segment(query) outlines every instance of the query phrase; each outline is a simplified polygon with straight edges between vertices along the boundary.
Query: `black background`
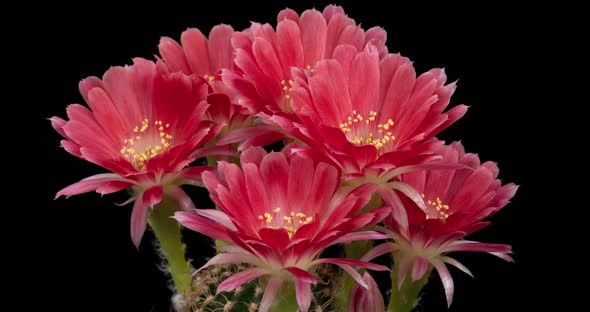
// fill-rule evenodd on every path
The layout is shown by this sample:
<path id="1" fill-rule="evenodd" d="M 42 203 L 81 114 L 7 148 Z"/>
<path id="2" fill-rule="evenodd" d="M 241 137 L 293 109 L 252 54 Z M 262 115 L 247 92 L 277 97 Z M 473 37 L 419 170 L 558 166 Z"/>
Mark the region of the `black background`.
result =
<path id="1" fill-rule="evenodd" d="M 478 153 L 482 159 L 499 161 L 502 180 L 522 185 L 513 202 L 491 219 L 494 225 L 472 236 L 476 240 L 512 244 L 516 263 L 508 263 L 485 254 L 456 254 L 457 258 L 474 272 L 475 280 L 451 268 L 456 285 L 455 300 L 449 311 L 505 311 L 547 308 L 556 311 L 578 310 L 588 290 L 587 221 L 590 204 L 587 189 L 588 107 L 589 37 L 587 11 L 564 2 L 542 5 L 534 2 L 514 4 L 496 2 L 465 4 L 414 4 L 394 2 L 387 7 L 380 1 L 335 1 L 366 28 L 381 24 L 388 32 L 388 49 L 412 58 L 419 73 L 434 67 L 445 67 L 450 81 L 460 79 L 452 103 L 472 106 L 466 116 L 441 135 L 445 140 L 461 140 L 469 151 Z M 124 192 L 103 197 L 93 193 L 54 201 L 53 196 L 61 188 L 104 169 L 71 156 L 59 147 L 59 136 L 45 119 L 54 115 L 65 117 L 66 104 L 83 101 L 77 90 L 78 80 L 90 75 L 100 75 L 112 65 L 129 64 L 133 56 L 152 58 L 161 35 L 177 39 L 186 27 L 199 27 L 204 33 L 221 21 L 242 30 L 252 21 L 275 23 L 278 11 L 288 5 L 299 12 L 313 6 L 321 10 L 328 2 L 297 1 L 274 3 L 243 1 L 238 5 L 221 1 L 178 3 L 167 1 L 154 5 L 144 2 L 125 6 L 121 3 L 90 2 L 78 5 L 19 3 L 13 8 L 2 8 L 2 108 L 3 144 L 4 184 L 1 221 L 2 241 L 2 305 L 11 306 L 4 311 L 32 310 L 34 306 L 57 307 L 59 311 L 167 311 L 169 295 L 148 235 L 137 252 L 129 237 L 130 207 L 117 207 L 112 203 L 126 200 Z M 444 294 L 437 276 L 428 286 L 420 309 L 427 311 L 445 311 Z M 189 237 L 196 242 L 190 252 L 197 266 L 210 249 L 203 238 L 194 233 Z"/>

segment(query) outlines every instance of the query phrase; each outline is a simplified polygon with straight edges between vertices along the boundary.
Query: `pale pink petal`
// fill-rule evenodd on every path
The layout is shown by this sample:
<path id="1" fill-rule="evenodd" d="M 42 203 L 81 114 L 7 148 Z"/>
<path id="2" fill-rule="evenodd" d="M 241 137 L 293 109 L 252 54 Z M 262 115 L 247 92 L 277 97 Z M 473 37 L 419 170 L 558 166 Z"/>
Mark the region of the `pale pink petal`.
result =
<path id="1" fill-rule="evenodd" d="M 267 283 L 264 293 L 259 305 L 259 312 L 267 312 L 270 308 L 278 291 L 281 287 L 282 281 L 281 279 L 275 277 L 271 277 Z"/>
<path id="2" fill-rule="evenodd" d="M 393 189 L 395 189 L 403 193 L 415 203 L 425 212 L 429 211 L 428 210 L 421 195 L 413 188 L 409 185 L 405 183 L 401 182 L 391 182 L 387 184 L 387 185 Z"/>
<path id="3" fill-rule="evenodd" d="M 206 268 L 213 265 L 234 264 L 246 263 L 250 264 L 254 264 L 258 263 L 257 258 L 250 254 L 242 252 L 227 252 L 223 253 L 220 253 L 211 258 L 208 262 L 194 272 L 193 275 Z"/>
<path id="4" fill-rule="evenodd" d="M 182 210 L 187 212 L 192 211 L 196 208 L 192 200 L 184 191 L 181 187 L 177 186 L 170 186 L 166 188 L 166 194 L 175 200 L 175 201 L 181 209 Z"/>
<path id="5" fill-rule="evenodd" d="M 472 277 L 474 277 L 471 271 L 461 263 L 458 261 L 452 258 L 445 256 L 443 256 L 439 258 L 442 262 L 450 264 L 467 274 Z"/>
<path id="6" fill-rule="evenodd" d="M 347 243 L 352 241 L 363 240 L 376 240 L 389 238 L 389 235 L 373 231 L 362 231 L 360 232 L 355 232 L 346 234 L 338 238 L 338 239 L 331 243 L 331 245 L 341 243 Z M 365 261 L 369 261 L 371 259 L 369 259 Z"/>
<path id="7" fill-rule="evenodd" d="M 499 244 L 483 243 L 472 241 L 463 240 L 459 240 L 450 244 L 449 247 L 445 248 L 445 252 L 460 251 L 467 251 L 484 252 L 488 252 L 507 253 L 511 252 L 511 245 Z"/>
<path id="8" fill-rule="evenodd" d="M 453 298 L 454 290 L 454 285 L 453 280 L 445 264 L 439 260 L 435 259 L 432 259 L 431 262 L 437 271 L 442 282 L 444 287 L 446 297 L 447 305 L 450 307 Z"/>
<path id="9" fill-rule="evenodd" d="M 351 291 L 349 301 L 348 312 L 362 312 L 366 311 L 377 312 L 384 312 L 385 308 L 383 298 L 380 292 L 378 285 L 368 272 L 363 273 L 363 279 L 368 286 L 367 290 L 357 284 L 354 285 Z"/>
<path id="10" fill-rule="evenodd" d="M 260 268 L 250 268 L 232 275 L 217 286 L 217 293 L 225 291 L 230 291 L 261 276 L 270 273 L 266 269 Z"/>
<path id="11" fill-rule="evenodd" d="M 386 242 L 374 247 L 365 254 L 361 259 L 361 261 L 370 261 L 375 258 L 384 254 L 392 252 L 398 249 L 397 245 L 391 242 Z"/>
<path id="12" fill-rule="evenodd" d="M 94 191 L 102 185 L 109 182 L 118 181 L 127 183 L 134 184 L 134 181 L 129 180 L 117 174 L 113 173 L 102 173 L 104 174 L 99 174 L 88 177 L 61 190 L 56 194 L 55 199 L 63 195 L 67 196 L 67 197 L 92 191 Z"/>
<path id="13" fill-rule="evenodd" d="M 312 295 L 310 283 L 302 279 L 296 278 L 295 281 L 296 297 L 299 308 L 299 311 L 303 312 L 307 312 L 311 305 Z"/>
<path id="14" fill-rule="evenodd" d="M 139 247 L 141 240 L 146 228 L 147 221 L 149 209 L 149 205 L 143 202 L 142 196 L 138 196 L 135 201 L 132 212 L 131 217 L 131 226 L 130 228 L 132 241 L 136 248 L 140 248 Z"/>
<path id="15" fill-rule="evenodd" d="M 325 263 L 329 263 L 339 265 L 349 265 L 359 267 L 377 271 L 386 271 L 390 269 L 385 266 L 368 262 L 367 261 L 351 259 L 339 258 L 321 258 L 313 261 L 309 266 Z"/>
<path id="16" fill-rule="evenodd" d="M 203 217 L 198 216 L 194 214 L 182 211 L 178 211 L 180 212 L 175 212 L 174 217 L 180 224 L 192 230 L 203 234 L 215 239 L 221 240 L 227 242 L 232 242 L 232 239 L 227 235 L 226 228 L 218 224 L 213 221 Z"/>
<path id="17" fill-rule="evenodd" d="M 224 213 L 218 210 L 212 209 L 196 209 L 197 214 L 204 217 L 208 218 L 218 223 L 231 230 L 236 231 L 238 231 L 237 230 L 234 224 L 232 223 L 230 218 Z"/>
<path id="18" fill-rule="evenodd" d="M 425 275 L 427 271 L 429 266 L 429 262 L 424 258 L 420 256 L 416 256 L 413 261 L 411 277 L 414 282 L 419 280 Z"/>

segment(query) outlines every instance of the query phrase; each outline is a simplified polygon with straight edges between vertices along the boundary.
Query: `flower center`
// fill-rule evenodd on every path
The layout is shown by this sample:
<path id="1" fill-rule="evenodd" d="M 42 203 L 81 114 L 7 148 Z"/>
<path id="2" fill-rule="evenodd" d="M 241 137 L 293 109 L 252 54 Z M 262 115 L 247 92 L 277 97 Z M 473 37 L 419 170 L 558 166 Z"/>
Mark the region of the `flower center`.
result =
<path id="1" fill-rule="evenodd" d="M 274 209 L 273 208 L 272 213 L 268 212 L 258 216 L 258 219 L 264 222 L 268 228 L 277 229 L 282 228 L 286 230 L 290 238 L 292 238 L 296 232 L 298 228 L 313 221 L 313 217 L 309 217 L 305 214 L 301 212 L 282 213 L 280 207 L 278 207 Z"/>
<path id="2" fill-rule="evenodd" d="M 134 135 L 123 141 L 123 146 L 120 151 L 124 158 L 131 162 L 132 166 L 139 171 L 143 171 L 145 168 L 145 163 L 150 159 L 165 152 L 170 148 L 173 137 L 167 130 L 170 126 L 169 122 L 164 124 L 161 120 L 154 121 L 153 126 L 150 126 L 150 121 L 146 118 L 141 123 L 141 125 L 136 126 L 133 130 Z"/>
<path id="3" fill-rule="evenodd" d="M 204 77 L 203 78 L 207 79 L 210 82 L 214 80 L 215 78 L 215 76 L 213 75 L 206 74 L 202 76 Z"/>
<path id="4" fill-rule="evenodd" d="M 373 145 L 379 151 L 389 143 L 394 141 L 395 137 L 389 129 L 395 124 L 391 118 L 386 123 L 380 124 L 376 123 L 377 113 L 371 110 L 367 118 L 353 109 L 351 116 L 348 116 L 346 120 L 339 124 L 340 129 L 344 132 L 349 141 L 354 144 L 359 146 L 366 145 Z"/>
<path id="5" fill-rule="evenodd" d="M 438 197 L 436 197 L 436 200 L 426 200 L 426 204 L 428 208 L 428 210 L 426 214 L 426 219 L 440 219 L 444 220 L 448 218 L 449 216 L 449 209 L 450 209 L 449 205 L 445 204 L 443 204 L 442 200 Z M 425 194 L 422 194 L 422 197 L 425 198 Z"/>

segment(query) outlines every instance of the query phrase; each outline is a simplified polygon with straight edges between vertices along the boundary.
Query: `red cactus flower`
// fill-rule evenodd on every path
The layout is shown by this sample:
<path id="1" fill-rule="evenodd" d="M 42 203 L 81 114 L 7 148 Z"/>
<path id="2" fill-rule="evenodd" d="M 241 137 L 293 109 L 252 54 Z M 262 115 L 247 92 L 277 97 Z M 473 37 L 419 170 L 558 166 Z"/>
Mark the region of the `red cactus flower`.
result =
<path id="1" fill-rule="evenodd" d="M 293 80 L 291 72 L 292 67 L 311 70 L 318 61 L 332 57 L 337 47 L 344 44 L 351 45 L 360 51 L 370 42 L 378 45 L 382 51 L 386 51 L 385 41 L 386 35 L 385 31 L 377 26 L 365 32 L 353 19 L 346 16 L 341 7 L 331 6 L 326 7 L 323 14 L 314 9 L 304 11 L 300 16 L 291 9 L 285 9 L 278 14 L 278 23 L 275 31 L 269 24 L 253 24 L 247 31 L 236 33 L 232 40 L 236 53 L 235 63 L 241 72 L 224 71 L 222 77 L 224 81 L 242 95 L 240 103 L 256 113 L 263 112 L 269 115 L 276 112 L 291 112 L 290 102 Z"/>
<path id="2" fill-rule="evenodd" d="M 378 46 L 382 54 L 386 54 L 386 33 L 381 27 L 373 27 L 365 32 L 354 20 L 346 16 L 341 7 L 328 5 L 322 13 L 314 9 L 304 11 L 300 16 L 291 9 L 285 9 L 278 14 L 276 31 L 268 24 L 261 25 L 254 23 L 247 31 L 235 33 L 232 42 L 236 52 L 235 62 L 239 71 L 223 70 L 222 79 L 239 97 L 239 104 L 249 108 L 253 113 L 271 115 L 279 112 L 289 114 L 293 112 L 291 105 L 291 95 L 294 79 L 291 72 L 293 67 L 311 72 L 318 61 L 332 57 L 338 46 L 349 45 L 360 52 L 368 42 Z M 253 142 L 251 144 L 264 145 L 285 137 L 285 133 L 275 128 L 275 136 Z M 231 140 L 246 138 L 252 133 L 251 129 L 243 129 L 244 133 L 236 132 Z M 264 122 L 270 122 L 265 117 Z M 242 150 L 248 145 L 242 145 Z"/>
<path id="3" fill-rule="evenodd" d="M 219 75 L 222 69 L 234 70 L 234 56 L 235 52 L 231 44 L 231 38 L 234 33 L 233 27 L 222 24 L 212 28 L 207 39 L 200 30 L 195 28 L 188 29 L 181 34 L 180 44 L 167 36 L 161 39 L 158 47 L 163 60 L 171 72 L 179 71 L 187 75 L 196 75 L 207 79 L 216 94 L 210 96 L 210 106 L 206 114 L 206 118 L 218 124 L 224 124 L 225 126 L 218 137 L 214 141 L 222 140 L 231 131 L 252 125 L 253 118 L 247 109 L 237 104 L 237 95 L 221 81 Z M 257 132 L 252 135 L 262 136 L 267 135 L 263 128 L 257 128 Z M 256 141 L 256 136 L 242 139 Z"/>
<path id="4" fill-rule="evenodd" d="M 106 168 L 113 172 L 91 176 L 65 188 L 58 192 L 56 198 L 62 195 L 69 196 L 92 191 L 107 194 L 131 187 L 134 192 L 134 205 L 131 220 L 131 235 L 133 243 L 138 246 L 146 226 L 148 209 L 161 201 L 164 195 L 176 199 L 180 205 L 187 209 L 194 207 L 191 201 L 178 185 L 200 183 L 200 175 L 207 167 L 185 167 L 191 162 L 206 155 L 210 150 L 200 148 L 220 131 L 220 126 L 215 126 L 209 121 L 202 120 L 209 105 L 207 101 L 208 87 L 203 78 L 189 77 L 181 73 L 169 73 L 165 65 L 137 58 L 132 66 L 110 68 L 104 75 L 102 80 L 96 77 L 88 77 L 79 83 L 80 92 L 91 110 L 76 103 L 67 107 L 68 121 L 55 117 L 51 117 L 52 127 L 66 139 L 61 141 L 62 147 L 71 154 Z"/>
<path id="5" fill-rule="evenodd" d="M 497 165 L 489 161 L 482 164 L 476 154 L 466 154 L 461 143 L 456 142 L 442 147 L 437 152 L 442 155 L 442 161 L 464 165 L 466 169 L 448 170 L 426 170 L 402 174 L 399 179 L 414 188 L 426 201 L 426 211 L 418 207 L 414 201 L 402 196 L 389 197 L 387 203 L 393 207 L 405 207 L 405 209 L 396 209 L 392 215 L 386 219 L 385 223 L 395 242 L 375 248 L 389 248 L 399 255 L 399 268 L 398 282 L 400 287 L 410 270 L 412 281 L 421 279 L 431 264 L 437 271 L 444 285 L 448 305 L 452 300 L 454 289 L 453 282 L 445 263 L 452 265 L 470 275 L 468 268 L 446 254 L 455 251 L 487 252 L 510 262 L 511 245 L 482 243 L 462 239 L 467 235 L 489 225 L 489 222 L 481 221 L 505 206 L 515 194 L 517 186 L 511 183 L 502 186 L 497 178 L 499 171 Z"/>
<path id="6" fill-rule="evenodd" d="M 325 159 L 340 168 L 344 175 L 351 177 L 364 177 L 368 180 L 385 182 L 392 177 L 384 173 L 401 166 L 413 165 L 432 159 L 432 150 L 443 143 L 433 137 L 461 117 L 466 111 L 466 106 L 459 105 L 444 113 L 456 84 L 445 85 L 446 77 L 442 69 L 433 69 L 417 77 L 411 62 L 398 54 L 389 54 L 380 59 L 378 51 L 370 45 L 359 54 L 353 46 L 341 45 L 334 51 L 334 59 L 319 62 L 313 72 L 301 73 L 293 71 L 296 77 L 292 94 L 295 117 L 274 115 L 272 119 L 297 138 L 311 146 L 298 152 Z"/>
<path id="7" fill-rule="evenodd" d="M 289 151 L 266 154 L 262 148 L 253 147 L 245 151 L 241 157 L 242 170 L 235 164 L 220 161 L 217 175 L 211 172 L 203 172 L 203 181 L 220 210 L 197 210 L 196 214 L 177 212 L 174 217 L 185 227 L 229 243 L 222 253 L 212 258 L 204 267 L 215 264 L 248 263 L 253 267 L 228 278 L 218 286 L 218 291 L 232 290 L 242 284 L 261 276 L 270 275 L 259 309 L 264 312 L 269 308 L 282 283 L 294 280 L 298 304 L 301 311 L 307 311 L 311 301 L 311 284 L 315 284 L 315 279 L 308 271 L 313 266 L 322 263 L 332 263 L 339 266 L 366 288 L 366 283 L 353 266 L 385 271 L 386 267 L 357 260 L 334 258 L 317 258 L 320 252 L 330 245 L 356 240 L 377 239 L 384 236 L 374 231 L 354 232 L 367 226 L 377 223 L 389 212 L 389 208 L 379 208 L 363 214 L 356 214 L 370 199 L 375 187 L 365 184 L 349 193 L 337 192 L 340 181 L 337 170 L 333 166 L 297 156 L 289 157 Z"/>

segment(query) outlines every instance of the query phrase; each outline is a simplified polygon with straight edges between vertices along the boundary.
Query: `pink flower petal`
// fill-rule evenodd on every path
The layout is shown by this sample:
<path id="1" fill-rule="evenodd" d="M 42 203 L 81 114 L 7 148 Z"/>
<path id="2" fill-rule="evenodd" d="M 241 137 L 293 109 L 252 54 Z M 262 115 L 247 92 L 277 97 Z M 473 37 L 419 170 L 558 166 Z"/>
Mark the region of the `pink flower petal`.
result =
<path id="1" fill-rule="evenodd" d="M 449 308 L 453 300 L 454 289 L 454 285 L 453 280 L 445 264 L 439 260 L 435 259 L 432 259 L 431 262 L 437 271 L 442 282 L 444 287 L 446 298 L 447 304 Z"/>
<path id="2" fill-rule="evenodd" d="M 224 291 L 230 291 L 261 276 L 270 273 L 266 269 L 260 268 L 251 268 L 234 274 L 228 278 L 218 285 L 217 290 L 217 294 Z"/>
<path id="3" fill-rule="evenodd" d="M 207 74 L 212 74 L 209 62 L 209 55 L 207 45 L 207 40 L 200 30 L 194 28 L 190 28 L 182 33 L 181 38 L 181 43 L 192 73 L 195 73 L 200 76 Z"/>
<path id="4" fill-rule="evenodd" d="M 192 230 L 203 234 L 213 238 L 227 242 L 234 242 L 228 235 L 226 231 L 226 228 L 218 224 L 213 221 L 206 218 L 201 217 L 191 213 L 183 212 L 175 212 L 174 217 L 180 224 Z"/>
<path id="5" fill-rule="evenodd" d="M 211 72 L 209 74 L 211 75 L 216 74 L 221 69 L 226 68 L 230 69 L 233 68 L 233 57 L 234 51 L 231 45 L 231 38 L 234 31 L 232 27 L 224 24 L 213 26 L 209 35 L 209 39 L 208 48 L 209 52 L 214 52 L 209 54 Z"/>
<path id="6" fill-rule="evenodd" d="M 196 208 L 191 198 L 178 186 L 171 186 L 166 189 L 166 194 L 172 198 L 178 204 L 181 209 L 181 210 L 189 212 L 194 210 Z"/>
<path id="7" fill-rule="evenodd" d="M 267 312 L 270 308 L 278 291 L 281 287 L 282 281 L 281 279 L 275 277 L 271 277 L 267 283 L 264 293 L 259 305 L 259 312 Z"/>
<path id="8" fill-rule="evenodd" d="M 166 37 L 161 37 L 158 47 L 160 54 L 166 63 L 167 67 L 173 72 L 179 71 L 185 74 L 190 74 L 191 72 L 185 56 L 185 54 L 180 44 L 170 38 Z"/>
<path id="9" fill-rule="evenodd" d="M 232 223 L 230 218 L 224 213 L 218 210 L 212 209 L 196 209 L 197 214 L 201 216 L 205 217 L 214 221 L 233 231 L 237 231 L 237 230 L 234 224 Z"/>
<path id="10" fill-rule="evenodd" d="M 365 254 L 361 259 L 361 261 L 370 261 L 375 258 L 384 254 L 392 252 L 398 249 L 397 245 L 391 242 L 386 242 L 374 247 Z"/>
<path id="11" fill-rule="evenodd" d="M 67 196 L 67 197 L 84 193 L 96 190 L 103 184 L 115 181 L 123 182 L 131 184 L 134 184 L 134 182 L 114 173 L 102 173 L 104 174 L 99 174 L 88 177 L 61 190 L 57 193 L 55 199 L 63 195 Z"/>
<path id="12" fill-rule="evenodd" d="M 303 65 L 310 65 L 312 68 L 316 63 L 316 62 L 324 58 L 325 54 L 325 44 L 327 37 L 327 25 L 326 21 L 320 12 L 314 9 L 308 10 L 302 13 L 300 22 L 298 23 L 301 30 L 301 38 L 303 49 L 305 64 Z"/>
<path id="13" fill-rule="evenodd" d="M 287 74 L 291 72 L 291 67 L 301 67 L 305 66 L 304 61 L 304 52 L 301 41 L 301 36 L 299 26 L 291 20 L 286 19 L 278 23 L 276 35 L 278 50 L 277 52 L 279 56 L 280 61 L 283 66 L 282 72 Z M 281 77 L 280 75 L 275 77 Z"/>
<path id="14" fill-rule="evenodd" d="M 149 209 L 149 205 L 143 202 L 141 195 L 135 201 L 132 212 L 131 217 L 131 228 L 130 226 L 132 242 L 137 247 L 135 248 L 139 248 L 141 240 L 146 228 L 147 221 Z"/>
<path id="15" fill-rule="evenodd" d="M 309 273 L 308 272 L 297 267 L 288 267 L 284 269 L 286 270 L 292 274 L 295 278 L 295 279 L 300 280 L 308 284 L 314 284 L 314 286 L 317 282 L 315 278 Z"/>
<path id="16" fill-rule="evenodd" d="M 440 258 L 440 259 L 442 262 L 450 264 L 467 274 L 472 277 L 474 277 L 470 270 L 458 261 L 452 258 L 445 256 L 441 257 Z"/>
<path id="17" fill-rule="evenodd" d="M 338 238 L 338 239 L 331 243 L 331 245 L 336 244 L 343 243 L 347 243 L 352 241 L 363 240 L 374 240 L 385 239 L 390 237 L 389 235 L 373 231 L 362 231 L 360 232 L 354 232 L 346 234 Z M 370 261 L 370 259 L 369 259 L 365 261 Z"/>
<path id="18" fill-rule="evenodd" d="M 212 258 L 205 264 L 194 272 L 193 275 L 206 268 L 213 265 L 232 264 L 246 263 L 254 265 L 258 262 L 257 258 L 248 253 L 242 252 L 228 252 L 224 253 L 220 253 L 216 255 Z"/>
<path id="19" fill-rule="evenodd" d="M 149 207 L 152 207 L 157 204 L 161 202 L 163 195 L 163 190 L 161 185 L 157 185 L 151 187 L 144 191 L 143 192 L 141 196 L 142 200 L 143 203 Z"/>
<path id="20" fill-rule="evenodd" d="M 428 269 L 429 265 L 428 261 L 424 258 L 420 256 L 416 256 L 413 261 L 411 277 L 414 282 L 419 280 L 424 276 Z"/>
<path id="21" fill-rule="evenodd" d="M 296 297 L 299 308 L 299 311 L 306 312 L 308 311 L 311 305 L 312 295 L 310 283 L 302 279 L 296 278 L 295 281 Z"/>

